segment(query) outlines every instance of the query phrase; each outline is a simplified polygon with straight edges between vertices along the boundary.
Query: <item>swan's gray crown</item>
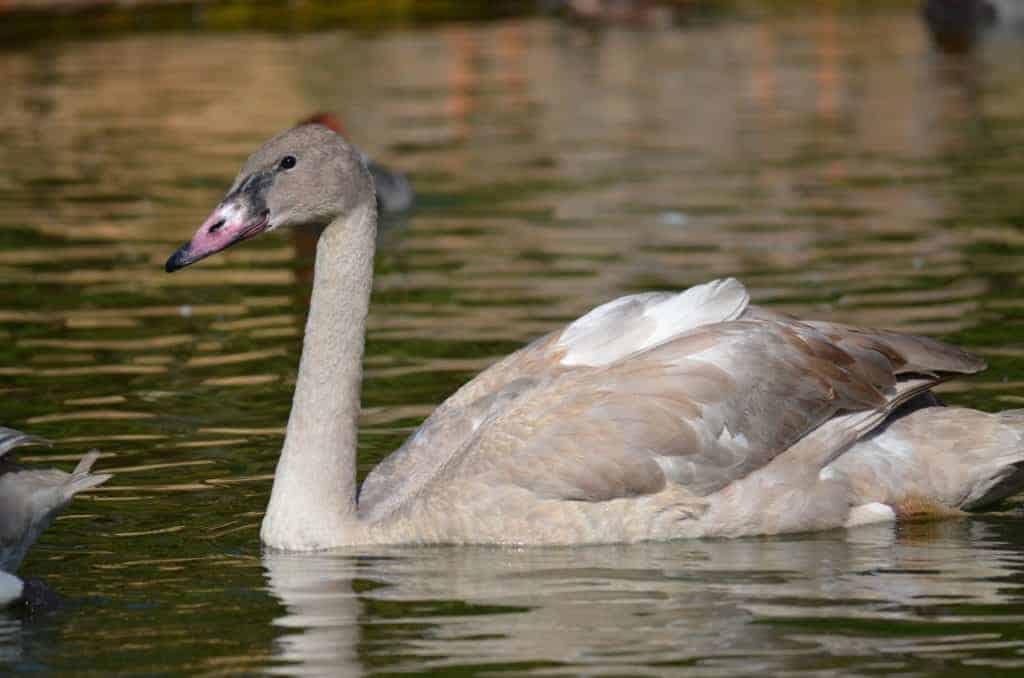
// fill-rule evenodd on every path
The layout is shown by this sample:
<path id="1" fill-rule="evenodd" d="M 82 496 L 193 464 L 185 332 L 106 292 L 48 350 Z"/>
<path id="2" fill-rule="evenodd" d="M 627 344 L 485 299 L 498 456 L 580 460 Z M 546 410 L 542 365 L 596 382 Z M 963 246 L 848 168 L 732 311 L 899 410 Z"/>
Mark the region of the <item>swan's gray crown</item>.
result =
<path id="1" fill-rule="evenodd" d="M 323 225 L 347 213 L 374 196 L 372 180 L 361 153 L 341 136 L 323 125 L 307 124 L 279 133 L 248 158 L 238 175 L 229 195 L 255 177 L 270 175 L 274 178 L 267 183 L 262 195 L 270 212 L 270 228 L 303 225 Z M 295 167 L 285 170 L 280 163 L 286 157 L 295 157 Z"/>

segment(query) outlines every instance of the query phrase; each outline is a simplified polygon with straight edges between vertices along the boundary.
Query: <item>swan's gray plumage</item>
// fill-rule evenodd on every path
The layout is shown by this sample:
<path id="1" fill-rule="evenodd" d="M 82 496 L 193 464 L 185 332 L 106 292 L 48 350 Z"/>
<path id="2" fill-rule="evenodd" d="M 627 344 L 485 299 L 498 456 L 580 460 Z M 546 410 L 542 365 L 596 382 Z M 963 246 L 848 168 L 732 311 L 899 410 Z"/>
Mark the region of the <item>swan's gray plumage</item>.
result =
<path id="1" fill-rule="evenodd" d="M 545 496 L 553 496 L 552 485 L 564 482 L 553 473 L 582 473 L 589 487 L 565 488 L 565 499 L 603 500 L 640 493 L 636 484 L 641 476 L 655 489 L 667 479 L 703 496 L 775 457 L 808 431 L 839 410 L 892 406 L 882 391 L 893 386 L 899 374 L 922 372 L 953 374 L 978 372 L 984 363 L 961 350 L 929 339 L 856 329 L 832 323 L 806 323 L 746 306 L 747 295 L 738 281 L 724 280 L 694 289 L 702 292 L 691 313 L 683 313 L 673 327 L 675 337 L 661 345 L 650 339 L 658 332 L 653 319 L 643 316 L 646 309 L 683 295 L 659 293 L 624 298 L 594 319 L 583 318 L 561 332 L 545 337 L 483 372 L 444 403 L 403 446 L 369 473 L 360 492 L 361 512 L 377 517 L 400 504 L 429 473 L 426 469 L 446 464 L 446 456 L 459 454 L 485 420 L 488 424 L 464 451 L 493 449 L 486 435 L 507 436 L 507 431 L 491 432 L 490 427 L 520 428 L 514 437 L 525 442 L 509 471 L 510 476 L 529 474 Z M 602 440 L 600 450 L 589 457 L 580 451 L 553 454 L 549 475 L 533 474 L 544 455 L 557 447 L 575 445 L 579 441 Z M 620 470 L 623 487 L 616 491 L 600 484 L 599 468 Z M 715 361 L 687 361 L 689 355 L 715 349 Z M 501 407 L 484 413 L 480 405 L 500 396 Z M 588 357 L 566 364 L 567 350 Z M 634 351 L 629 350 L 617 328 L 624 326 Z M 633 455 L 632 450 L 662 450 L 665 454 Z M 602 369 L 590 366 L 608 360 L 616 361 Z M 537 420 L 551 422 L 550 428 L 541 427 Z M 687 417 L 697 419 L 696 432 Z M 745 322 L 725 323 L 734 316 Z"/>
<path id="2" fill-rule="evenodd" d="M 985 507 L 1008 496 L 1024 485 L 1024 451 L 1024 410 L 1013 410 L 990 414 L 959 407 L 937 408 L 931 407 L 918 409 L 891 421 L 864 438 L 851 452 L 840 457 L 829 468 L 833 477 L 848 481 L 859 500 L 895 505 L 917 502 L 930 502 L 935 505 L 970 510 Z"/>
<path id="3" fill-rule="evenodd" d="M 306 125 L 276 136 L 247 160 L 235 186 L 260 173 L 259 195 L 230 191 L 190 241 L 168 260 L 167 270 L 176 270 L 266 229 L 329 221 L 318 244 L 315 281 L 292 411 L 260 537 L 268 547 L 309 550 L 364 543 L 588 543 L 763 534 L 852 526 L 907 514 L 909 505 L 923 500 L 955 509 L 980 507 L 1019 488 L 1024 480 L 1024 416 L 940 407 L 928 390 L 945 379 L 982 370 L 985 364 L 973 355 L 931 339 L 796 318 L 750 305 L 746 289 L 733 279 L 715 281 L 678 293 L 646 293 L 611 301 L 489 367 L 447 399 L 399 449 L 375 468 L 356 491 L 355 458 L 365 323 L 371 286 L 376 215 L 372 180 L 358 151 L 322 126 Z"/>
<path id="4" fill-rule="evenodd" d="M 859 347 L 859 360 L 804 323 L 764 323 L 739 320 L 702 327 L 648 350 L 602 368 L 573 372 L 536 389 L 498 414 L 469 443 L 447 477 L 489 471 L 496 482 L 511 482 L 550 499 L 600 501 L 656 493 L 671 482 L 701 497 L 716 492 L 768 463 L 841 411 L 887 410 L 895 403 L 897 371 L 907 365 L 904 355 L 874 335 L 857 336 L 858 343 L 872 342 L 872 350 Z M 958 351 L 935 351 L 923 368 L 938 373 L 977 371 L 979 362 Z M 922 389 L 938 380 L 937 376 L 921 385 Z"/>
<path id="5" fill-rule="evenodd" d="M 408 211 L 414 206 L 416 198 L 412 184 L 405 174 L 390 169 L 373 161 L 363 154 L 362 158 L 372 176 L 375 189 L 378 209 L 384 213 L 394 213 Z M 319 112 L 306 119 L 301 125 L 315 124 L 323 126 L 344 137 L 348 135 L 340 119 L 332 113 L 326 112 Z"/>

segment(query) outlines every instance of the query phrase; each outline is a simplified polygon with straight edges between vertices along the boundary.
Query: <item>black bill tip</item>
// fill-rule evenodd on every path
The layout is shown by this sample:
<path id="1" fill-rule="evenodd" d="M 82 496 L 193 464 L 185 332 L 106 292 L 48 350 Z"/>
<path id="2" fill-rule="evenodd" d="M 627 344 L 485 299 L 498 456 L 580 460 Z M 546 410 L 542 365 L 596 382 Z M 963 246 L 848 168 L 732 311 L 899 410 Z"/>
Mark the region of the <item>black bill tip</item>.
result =
<path id="1" fill-rule="evenodd" d="M 187 266 L 193 262 L 190 257 L 190 248 L 191 244 L 190 242 L 183 245 L 168 258 L 165 264 L 165 272 L 171 273 Z"/>

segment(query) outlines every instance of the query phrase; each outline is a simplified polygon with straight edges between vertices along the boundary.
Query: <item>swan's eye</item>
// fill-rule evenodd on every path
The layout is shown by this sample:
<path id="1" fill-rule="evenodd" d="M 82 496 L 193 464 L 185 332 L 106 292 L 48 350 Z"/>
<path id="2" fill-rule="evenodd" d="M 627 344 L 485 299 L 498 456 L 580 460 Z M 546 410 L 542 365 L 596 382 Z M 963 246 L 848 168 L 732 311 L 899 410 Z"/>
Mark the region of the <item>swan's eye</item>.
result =
<path id="1" fill-rule="evenodd" d="M 291 155 L 285 155 L 280 161 L 279 165 L 281 169 L 287 170 L 295 167 L 297 162 L 296 158 Z"/>

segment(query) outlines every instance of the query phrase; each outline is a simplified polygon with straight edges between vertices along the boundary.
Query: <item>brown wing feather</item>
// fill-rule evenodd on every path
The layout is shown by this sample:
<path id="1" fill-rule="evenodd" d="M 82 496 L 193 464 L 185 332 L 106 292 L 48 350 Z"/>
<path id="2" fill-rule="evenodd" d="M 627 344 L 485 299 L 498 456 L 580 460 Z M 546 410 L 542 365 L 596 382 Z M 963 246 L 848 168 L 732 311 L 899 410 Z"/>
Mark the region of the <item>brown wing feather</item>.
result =
<path id="1" fill-rule="evenodd" d="M 481 422 L 538 387 L 572 371 L 588 371 L 595 367 L 609 365 L 697 327 L 736 318 L 746 309 L 749 297 L 744 287 L 733 278 L 708 282 L 681 293 L 650 292 L 619 298 L 599 306 L 561 330 L 541 338 L 493 365 L 461 388 L 440 406 L 400 448 L 377 466 L 365 479 L 359 495 L 360 510 L 367 519 L 376 519 L 394 510 L 432 480 L 471 440 Z"/>
<path id="2" fill-rule="evenodd" d="M 741 320 L 704 326 L 666 343 L 603 368 L 573 371 L 544 383 L 510 403 L 508 408 L 489 417 L 455 458 L 451 469 L 456 476 L 488 475 L 489 482 L 506 483 L 526 488 L 543 498 L 597 501 L 655 493 L 673 482 L 698 495 L 709 495 L 771 461 L 838 413 L 865 410 L 887 410 L 894 401 L 899 373 L 932 374 L 975 372 L 982 367 L 977 358 L 941 343 L 914 337 L 780 319 L 771 321 Z"/>

